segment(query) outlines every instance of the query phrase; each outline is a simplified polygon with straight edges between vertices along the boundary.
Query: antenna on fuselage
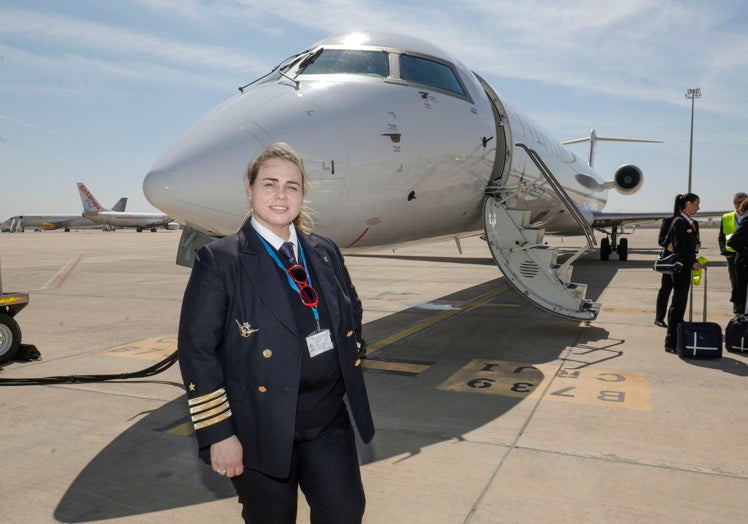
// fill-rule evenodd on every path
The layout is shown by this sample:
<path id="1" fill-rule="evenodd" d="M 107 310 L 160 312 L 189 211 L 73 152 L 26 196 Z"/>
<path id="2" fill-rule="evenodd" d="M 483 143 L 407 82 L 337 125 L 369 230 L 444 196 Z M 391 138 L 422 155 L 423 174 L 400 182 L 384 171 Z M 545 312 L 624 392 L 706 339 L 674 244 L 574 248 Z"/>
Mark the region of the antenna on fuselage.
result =
<path id="1" fill-rule="evenodd" d="M 563 142 L 563 145 L 567 145 L 581 143 L 589 141 L 590 143 L 588 165 L 593 168 L 595 142 L 600 141 L 633 142 L 648 143 L 663 143 L 663 141 L 655 140 L 634 139 L 607 137 L 601 137 L 597 136 L 596 131 L 592 129 L 589 136 L 587 137 L 571 140 Z"/>

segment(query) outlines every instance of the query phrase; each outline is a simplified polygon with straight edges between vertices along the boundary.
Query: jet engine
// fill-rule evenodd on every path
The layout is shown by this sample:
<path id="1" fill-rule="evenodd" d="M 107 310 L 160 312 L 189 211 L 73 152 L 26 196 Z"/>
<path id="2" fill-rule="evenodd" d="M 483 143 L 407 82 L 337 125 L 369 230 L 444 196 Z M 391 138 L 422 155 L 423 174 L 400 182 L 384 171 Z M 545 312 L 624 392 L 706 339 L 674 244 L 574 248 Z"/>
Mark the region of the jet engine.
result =
<path id="1" fill-rule="evenodd" d="M 638 167 L 632 164 L 626 164 L 619 167 L 614 174 L 614 181 L 603 184 L 609 189 L 611 188 L 616 189 L 621 195 L 631 195 L 637 192 L 643 185 L 643 173 Z"/>
<path id="2" fill-rule="evenodd" d="M 612 181 L 605 182 L 601 184 L 595 180 L 592 176 L 584 173 L 578 173 L 575 175 L 576 181 L 586 188 L 594 191 L 615 190 L 624 195 L 630 195 L 635 193 L 643 186 L 643 173 L 638 167 L 632 164 L 626 164 L 621 166 L 616 170 Z"/>

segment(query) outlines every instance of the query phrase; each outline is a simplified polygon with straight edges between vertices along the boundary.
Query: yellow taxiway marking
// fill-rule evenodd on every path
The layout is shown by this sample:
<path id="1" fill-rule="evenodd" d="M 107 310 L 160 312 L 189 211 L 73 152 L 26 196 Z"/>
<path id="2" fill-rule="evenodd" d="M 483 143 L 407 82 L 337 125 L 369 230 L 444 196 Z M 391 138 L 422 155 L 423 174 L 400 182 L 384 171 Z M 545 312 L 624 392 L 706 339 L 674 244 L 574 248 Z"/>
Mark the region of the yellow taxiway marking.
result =
<path id="1" fill-rule="evenodd" d="M 568 370 L 561 368 L 556 364 L 532 364 L 494 360 L 474 359 L 437 387 L 442 390 L 495 395 L 519 398 L 540 398 L 553 401 L 588 404 L 604 407 L 610 407 L 652 411 L 651 392 L 648 373 L 630 372 L 592 368 Z"/>
<path id="2" fill-rule="evenodd" d="M 194 427 L 192 422 L 182 422 L 177 424 L 170 427 L 159 429 L 164 433 L 178 436 L 182 436 L 186 437 L 192 435 L 194 432 Z"/>
<path id="3" fill-rule="evenodd" d="M 161 336 L 134 342 L 114 347 L 98 352 L 98 354 L 102 354 L 116 356 L 131 357 L 158 362 L 172 354 L 177 348 L 177 340 L 176 336 Z"/>
<path id="4" fill-rule="evenodd" d="M 371 344 L 367 348 L 367 356 L 387 346 L 409 337 L 432 326 L 464 311 L 469 308 L 484 304 L 498 295 L 510 289 L 506 287 L 482 296 L 472 301 L 464 303 L 459 307 L 442 313 L 429 318 L 410 327 Z"/>
<path id="5" fill-rule="evenodd" d="M 656 310 L 649 308 L 626 308 L 602 305 L 602 311 L 607 313 L 626 314 L 644 314 L 649 313 L 654 314 Z M 727 312 L 723 312 L 717 311 L 715 312 L 709 311 L 709 316 L 712 317 L 733 318 L 734 314 Z"/>
<path id="6" fill-rule="evenodd" d="M 361 361 L 364 368 L 372 370 L 385 371 L 410 375 L 417 375 L 430 368 L 432 364 L 426 364 L 394 361 L 390 361 L 371 359 L 365 359 Z"/>

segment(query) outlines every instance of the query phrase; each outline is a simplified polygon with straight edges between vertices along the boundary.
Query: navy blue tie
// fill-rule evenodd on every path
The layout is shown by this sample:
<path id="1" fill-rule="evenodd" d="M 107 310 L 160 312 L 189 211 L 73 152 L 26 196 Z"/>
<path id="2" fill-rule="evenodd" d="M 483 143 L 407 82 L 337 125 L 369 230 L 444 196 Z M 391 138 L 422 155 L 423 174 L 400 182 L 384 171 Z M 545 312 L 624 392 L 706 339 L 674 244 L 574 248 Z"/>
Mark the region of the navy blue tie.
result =
<path id="1" fill-rule="evenodd" d="M 283 254 L 290 263 L 291 265 L 295 265 L 298 263 L 295 256 L 294 249 L 294 244 L 291 242 L 285 242 L 279 247 L 279 252 Z"/>

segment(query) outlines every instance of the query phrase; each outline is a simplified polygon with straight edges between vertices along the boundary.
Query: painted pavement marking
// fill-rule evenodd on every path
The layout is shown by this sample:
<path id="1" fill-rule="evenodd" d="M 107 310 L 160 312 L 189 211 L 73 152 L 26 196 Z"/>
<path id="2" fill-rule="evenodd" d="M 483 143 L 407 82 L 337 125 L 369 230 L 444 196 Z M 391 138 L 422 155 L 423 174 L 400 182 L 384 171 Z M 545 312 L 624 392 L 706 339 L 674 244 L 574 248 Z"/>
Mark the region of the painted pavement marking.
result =
<path id="1" fill-rule="evenodd" d="M 128 357 L 150 360 L 157 362 L 162 360 L 172 354 L 177 348 L 177 340 L 176 336 L 161 336 L 148 339 L 137 341 L 106 349 L 97 353 L 104 355 Z"/>
<path id="2" fill-rule="evenodd" d="M 572 370 L 559 368 L 558 364 L 532 364 L 494 360 L 474 359 L 438 386 L 439 390 L 495 395 L 519 398 L 540 398 L 553 401 L 586 404 L 607 407 L 652 411 L 649 375 L 645 373 L 591 368 L 576 369 Z"/>

